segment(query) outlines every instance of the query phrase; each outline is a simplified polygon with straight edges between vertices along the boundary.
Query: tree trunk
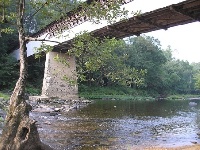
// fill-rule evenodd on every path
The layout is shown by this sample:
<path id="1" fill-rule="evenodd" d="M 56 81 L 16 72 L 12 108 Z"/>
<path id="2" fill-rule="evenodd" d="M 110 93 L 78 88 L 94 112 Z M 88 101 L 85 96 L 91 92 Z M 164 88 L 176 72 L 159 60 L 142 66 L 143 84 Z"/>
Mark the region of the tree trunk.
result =
<path id="1" fill-rule="evenodd" d="M 7 115 L 6 120 L 5 126 L 0 141 L 0 150 L 47 150 L 51 149 L 51 148 L 43 144 L 40 140 L 36 125 L 36 121 L 30 119 L 29 116 L 29 111 L 30 111 L 32 107 L 28 104 L 26 102 L 24 97 L 25 93 L 25 89 L 27 73 L 27 60 L 26 45 L 27 41 L 25 40 L 25 36 L 23 24 L 24 12 L 25 0 L 18 0 L 18 23 L 17 21 L 18 27 L 19 39 L 20 49 L 19 47 L 20 53 L 20 75 L 12 95 L 10 99 L 9 111 Z"/>

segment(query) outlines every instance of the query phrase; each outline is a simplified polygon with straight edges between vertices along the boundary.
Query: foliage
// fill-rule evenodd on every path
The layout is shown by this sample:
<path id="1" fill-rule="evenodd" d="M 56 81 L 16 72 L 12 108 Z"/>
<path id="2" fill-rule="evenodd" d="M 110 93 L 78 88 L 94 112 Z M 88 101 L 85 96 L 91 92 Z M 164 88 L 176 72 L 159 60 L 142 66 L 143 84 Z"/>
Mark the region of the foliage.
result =
<path id="1" fill-rule="evenodd" d="M 145 70 L 136 70 L 135 68 L 131 68 L 124 63 L 126 59 L 126 55 L 123 51 L 123 46 L 125 46 L 123 41 L 112 38 L 113 39 L 107 38 L 99 39 L 87 33 L 81 33 L 81 35 L 78 35 L 74 41 L 72 48 L 66 52 L 70 55 L 72 55 L 76 57 L 77 63 L 77 70 L 80 81 L 88 81 L 90 86 L 91 84 L 102 85 L 107 85 L 109 81 L 113 83 L 119 83 L 123 85 L 134 83 L 136 85 L 142 85 L 144 80 L 143 78 L 146 72 Z M 116 53 L 116 49 L 121 49 L 121 55 L 118 55 L 118 53 Z"/>
<path id="2" fill-rule="evenodd" d="M 17 65 L 18 65 L 14 59 L 6 54 L 4 56 L 0 57 L 0 89 L 13 87 L 13 86 L 15 83 L 18 76 L 18 72 L 17 69 L 18 69 Z"/>
<path id="3" fill-rule="evenodd" d="M 37 95 L 41 94 L 42 85 L 44 74 L 44 69 L 45 61 L 43 60 L 37 59 L 33 61 L 35 62 L 33 63 L 29 63 L 28 68 L 27 84 L 26 93 L 33 95 Z"/>
<path id="4" fill-rule="evenodd" d="M 64 0 L 44 0 L 46 1 L 40 0 L 36 0 L 38 1 L 32 0 L 26 0 L 26 9 L 25 11 L 26 15 L 24 24 L 25 26 L 26 33 L 30 35 L 38 31 L 42 28 L 43 28 L 47 25 L 56 20 L 58 20 L 61 18 L 66 17 L 67 12 L 68 12 L 76 7 L 76 6 L 80 3 L 76 1 Z"/>
<path id="5" fill-rule="evenodd" d="M 14 3 L 13 4 L 12 0 L 0 0 L 0 37 L 2 37 L 2 33 L 11 34 L 15 31 L 16 31 L 16 28 L 12 25 L 17 23 L 15 21 L 16 17 L 16 13 L 14 13 L 15 9 L 16 11 Z"/>
<path id="6" fill-rule="evenodd" d="M 18 76 L 18 63 L 10 56 L 8 54 L 9 51 L 16 46 L 16 43 L 18 39 L 17 36 L 16 28 L 11 24 L 16 24 L 15 21 L 12 20 L 15 19 L 15 15 L 13 12 L 14 9 L 15 11 L 15 5 L 11 5 L 12 0 L 11 2 L 11 0 L 4 1 L 6 0 L 0 0 L 0 48 L 0 90 L 2 90 L 5 88 L 13 88 L 14 85 Z"/>
<path id="7" fill-rule="evenodd" d="M 195 74 L 194 78 L 195 82 L 195 88 L 200 89 L 200 72 L 196 74 Z"/>
<path id="8" fill-rule="evenodd" d="M 26 92 L 27 94 L 32 96 L 35 95 L 40 95 L 41 93 L 41 87 L 40 86 L 38 87 L 39 86 L 36 87 L 29 83 L 30 84 L 27 84 Z M 41 86 L 41 83 L 40 84 Z"/>
<path id="9" fill-rule="evenodd" d="M 44 58 L 44 54 L 45 54 L 53 50 L 53 46 L 45 44 L 45 42 L 42 42 L 40 47 L 34 49 L 35 57 L 35 59 L 38 59 L 42 57 L 43 56 Z"/>
<path id="10" fill-rule="evenodd" d="M 165 89 L 170 93 L 174 94 L 176 93 L 183 94 L 196 93 L 196 91 L 194 89 L 194 79 L 193 81 L 194 70 L 193 66 L 186 61 L 178 60 L 172 57 L 172 51 L 173 51 L 169 45 L 168 47 L 164 52 L 165 55 L 167 59 L 167 61 L 163 67 L 163 76 Z"/>
<path id="11" fill-rule="evenodd" d="M 121 2 L 121 0 L 109 1 L 90 1 L 90 0 L 85 2 L 74 0 L 76 1 L 66 0 L 36 0 L 38 1 L 32 0 L 26 0 L 26 10 L 25 25 L 27 34 L 31 34 L 36 32 L 47 25 L 55 21 L 64 19 L 65 18 L 69 21 L 74 18 L 68 18 L 68 12 L 71 11 L 75 13 L 76 13 L 82 17 L 86 17 L 88 21 L 89 20 L 95 23 L 100 23 L 101 20 L 105 20 L 109 23 L 113 22 L 120 17 L 121 19 L 126 18 L 128 11 L 125 10 L 120 8 Z M 67 24 L 62 26 L 60 30 L 68 29 Z"/>
<path id="12" fill-rule="evenodd" d="M 3 33 L 1 34 L 5 37 L 0 38 L 1 47 L 0 54 L 0 90 L 1 90 L 5 88 L 13 88 L 14 85 L 18 76 L 18 62 L 16 62 L 16 60 L 7 54 L 10 48 L 12 48 L 12 43 L 15 43 L 13 39 L 11 39 L 16 37 L 14 36 L 7 35 Z"/>
<path id="13" fill-rule="evenodd" d="M 128 11 L 124 9 L 126 8 L 121 9 L 120 6 L 122 1 L 120 0 L 117 0 L 113 1 L 106 1 L 92 2 L 92 4 L 88 7 L 87 5 L 83 5 L 83 7 L 85 10 L 83 15 L 89 16 L 87 17 L 92 21 L 96 23 L 100 23 L 101 20 L 107 20 L 108 23 L 112 23 L 119 19 L 127 19 Z"/>
<path id="14" fill-rule="evenodd" d="M 164 66 L 165 71 L 167 74 L 166 81 L 166 85 L 167 83 L 168 88 L 172 89 L 176 92 L 183 93 L 188 93 L 192 88 L 192 74 L 193 69 L 191 65 L 187 62 L 178 60 L 173 60 L 171 61 L 166 63 L 165 68 Z"/>
<path id="15" fill-rule="evenodd" d="M 133 67 L 137 69 L 144 69 L 148 72 L 147 73 L 145 77 L 144 88 L 149 89 L 154 89 L 154 90 L 159 92 L 162 93 L 162 91 L 163 83 L 161 73 L 162 75 L 162 66 L 166 61 L 166 57 L 165 57 L 163 52 L 160 47 L 160 42 L 152 37 L 150 37 L 143 35 L 144 36 L 136 37 L 132 37 L 128 39 L 127 38 L 126 44 L 127 42 L 127 55 L 128 57 L 125 63 L 131 67 Z"/>
<path id="16" fill-rule="evenodd" d="M 199 85 L 198 81 L 199 83 L 200 66 L 200 63 L 192 63 L 191 65 L 193 68 L 193 76 L 192 80 L 193 82 L 192 83 L 195 89 L 199 89 L 198 83 Z"/>

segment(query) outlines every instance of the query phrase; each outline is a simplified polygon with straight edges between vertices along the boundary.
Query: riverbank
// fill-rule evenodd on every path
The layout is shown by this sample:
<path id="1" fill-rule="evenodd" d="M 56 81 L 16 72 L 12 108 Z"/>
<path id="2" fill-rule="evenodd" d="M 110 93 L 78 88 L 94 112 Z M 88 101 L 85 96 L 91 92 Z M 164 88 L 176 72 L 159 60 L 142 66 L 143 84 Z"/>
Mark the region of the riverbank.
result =
<path id="1" fill-rule="evenodd" d="M 200 144 L 195 145 L 188 146 L 174 147 L 166 148 L 162 147 L 151 147 L 143 149 L 145 150 L 200 150 Z M 138 150 L 140 150 L 139 148 Z"/>
<path id="2" fill-rule="evenodd" d="M 109 100 L 107 99 L 120 100 L 143 100 L 147 101 L 156 100 L 164 100 L 162 99 L 169 100 L 185 100 L 189 98 L 200 98 L 200 95 L 184 94 L 160 94 L 155 91 L 151 90 L 148 90 L 136 89 L 124 86 L 119 86 L 101 87 L 96 86 L 98 87 L 92 86 L 90 87 L 82 85 L 79 88 L 79 96 L 87 99 L 91 99 L 93 100 L 98 99 Z"/>

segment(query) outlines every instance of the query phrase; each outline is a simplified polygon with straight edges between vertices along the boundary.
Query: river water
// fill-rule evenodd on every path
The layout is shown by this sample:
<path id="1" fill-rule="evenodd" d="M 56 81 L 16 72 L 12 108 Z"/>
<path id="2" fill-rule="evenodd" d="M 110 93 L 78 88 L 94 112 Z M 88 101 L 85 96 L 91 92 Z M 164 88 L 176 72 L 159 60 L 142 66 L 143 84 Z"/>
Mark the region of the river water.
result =
<path id="1" fill-rule="evenodd" d="M 134 149 L 141 150 L 146 147 L 155 146 L 173 147 L 177 146 L 190 145 L 194 143 L 200 143 L 200 140 L 198 134 L 200 131 L 200 103 L 196 102 L 197 106 L 190 106 L 188 101 L 134 101 L 103 100 L 98 100 L 86 107 L 66 113 L 55 115 L 44 113 L 39 113 L 33 112 L 30 116 L 39 121 L 38 128 L 42 141 L 57 150 L 63 150 L 67 149 L 74 150 L 95 150 L 93 149 L 102 150 L 123 150 Z"/>

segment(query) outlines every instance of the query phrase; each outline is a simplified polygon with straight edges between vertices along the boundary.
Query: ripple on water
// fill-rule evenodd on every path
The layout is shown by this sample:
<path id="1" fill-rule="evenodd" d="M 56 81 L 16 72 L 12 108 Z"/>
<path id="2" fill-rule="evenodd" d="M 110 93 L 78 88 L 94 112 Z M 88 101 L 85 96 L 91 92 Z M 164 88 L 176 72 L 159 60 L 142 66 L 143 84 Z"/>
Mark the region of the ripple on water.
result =
<path id="1" fill-rule="evenodd" d="M 169 146 L 190 145 L 192 141 L 200 142 L 196 133 L 199 131 L 199 116 L 197 111 L 192 110 L 184 104 L 176 110 L 176 104 L 167 104 L 167 106 L 162 106 L 164 105 L 155 103 L 156 108 L 151 108 L 157 113 L 153 112 L 143 112 L 148 109 L 139 110 L 138 107 L 145 107 L 145 104 L 140 105 L 134 104 L 134 108 L 129 102 L 128 109 L 123 103 L 123 105 L 118 102 L 114 103 L 112 100 L 112 103 L 101 104 L 95 105 L 95 103 L 88 107 L 80 110 L 82 111 L 72 112 L 67 114 L 63 114 L 55 116 L 50 116 L 47 114 L 32 114 L 32 117 L 36 118 L 40 124 L 39 132 L 42 140 L 58 150 L 69 149 L 80 149 L 84 150 L 101 148 L 108 149 L 134 149 L 134 147 L 159 146 Z M 51 124 L 44 124 L 45 121 L 50 121 Z M 113 109 L 113 105 L 120 110 Z M 154 104 L 150 104 L 148 105 L 154 106 Z M 98 118 L 98 113 L 101 114 Z M 161 115 L 158 113 L 164 113 Z"/>

